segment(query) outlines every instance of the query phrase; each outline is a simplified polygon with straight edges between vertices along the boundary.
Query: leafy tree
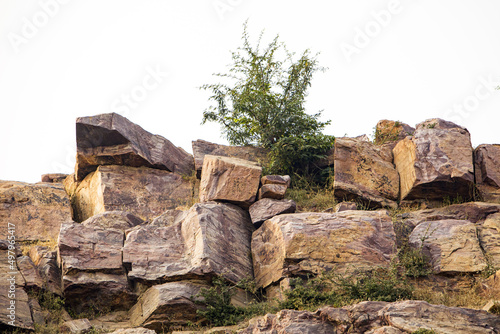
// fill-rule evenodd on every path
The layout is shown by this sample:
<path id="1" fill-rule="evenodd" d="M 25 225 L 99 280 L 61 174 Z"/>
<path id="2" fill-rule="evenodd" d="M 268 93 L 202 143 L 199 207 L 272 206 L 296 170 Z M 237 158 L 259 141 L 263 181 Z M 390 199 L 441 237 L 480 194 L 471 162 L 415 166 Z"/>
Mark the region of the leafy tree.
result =
<path id="1" fill-rule="evenodd" d="M 303 169 L 308 159 L 319 156 L 332 146 L 333 136 L 326 136 L 320 133 L 330 121 L 323 122 L 319 120 L 321 112 L 311 115 L 306 113 L 304 107 L 307 90 L 310 85 L 313 73 L 325 70 L 318 65 L 316 57 L 311 55 L 309 50 L 305 50 L 298 60 L 294 60 L 294 53 L 289 52 L 284 44 L 280 42 L 277 35 L 266 48 L 261 49 L 260 44 L 263 33 L 261 33 L 256 46 L 251 46 L 245 22 L 242 38 L 244 45 L 232 53 L 232 64 L 229 69 L 229 73 L 214 74 L 227 83 L 209 84 L 200 87 L 211 92 L 210 100 L 215 103 L 204 111 L 202 124 L 208 121 L 216 122 L 222 125 L 223 133 L 231 145 L 254 145 L 272 149 L 271 157 L 275 171 L 289 172 Z"/>

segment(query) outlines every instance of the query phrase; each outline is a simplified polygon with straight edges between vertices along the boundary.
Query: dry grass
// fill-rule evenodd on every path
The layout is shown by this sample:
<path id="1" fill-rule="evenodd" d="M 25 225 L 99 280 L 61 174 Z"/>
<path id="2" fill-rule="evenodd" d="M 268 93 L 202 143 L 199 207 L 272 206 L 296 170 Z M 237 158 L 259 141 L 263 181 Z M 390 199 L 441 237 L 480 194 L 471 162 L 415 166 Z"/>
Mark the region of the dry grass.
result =
<path id="1" fill-rule="evenodd" d="M 49 248 L 50 251 L 56 250 L 57 246 L 57 240 L 55 239 L 51 239 L 47 241 L 39 241 L 41 240 L 33 241 L 29 241 L 23 242 L 20 246 L 21 251 L 23 256 L 28 256 L 29 250 L 34 247 L 37 246 L 41 246 Z"/>
<path id="2" fill-rule="evenodd" d="M 286 193 L 285 198 L 294 200 L 297 205 L 297 212 L 320 212 L 325 210 L 329 208 L 333 208 L 337 203 L 335 200 L 333 193 L 333 190 L 329 189 L 311 190 L 313 189 L 295 189 L 289 188 Z"/>

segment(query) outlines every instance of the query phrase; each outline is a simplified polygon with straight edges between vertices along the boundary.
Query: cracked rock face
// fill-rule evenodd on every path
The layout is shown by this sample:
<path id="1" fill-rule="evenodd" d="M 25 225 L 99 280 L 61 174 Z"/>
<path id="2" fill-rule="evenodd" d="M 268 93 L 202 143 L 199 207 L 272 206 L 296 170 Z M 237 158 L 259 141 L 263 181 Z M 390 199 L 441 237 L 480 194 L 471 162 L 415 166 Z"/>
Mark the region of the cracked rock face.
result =
<path id="1" fill-rule="evenodd" d="M 479 192 L 484 201 L 496 203 L 500 203 L 500 145 L 480 145 L 474 150 L 475 160 L 475 173 L 476 185 Z"/>
<path id="2" fill-rule="evenodd" d="M 148 167 L 166 170 L 180 174 L 191 175 L 194 169 L 193 157 L 181 148 L 175 146 L 168 140 L 161 136 L 151 134 L 138 125 L 131 122 L 126 118 L 116 113 L 110 113 L 87 117 L 79 117 L 76 122 L 77 161 L 75 171 L 76 180 L 81 181 L 90 173 L 96 170 L 98 166 L 107 165 L 124 165 L 134 167 Z"/>
<path id="3" fill-rule="evenodd" d="M 279 282 L 282 278 L 311 273 L 318 274 L 324 271 L 333 270 L 340 272 L 347 272 L 355 270 L 363 270 L 381 266 L 389 266 L 391 259 L 395 254 L 395 236 L 391 219 L 385 210 L 378 211 L 347 211 L 336 213 L 307 213 L 285 214 L 274 217 L 266 221 L 252 236 L 252 254 L 255 278 L 258 286 L 264 288 L 274 283 Z"/>
<path id="4" fill-rule="evenodd" d="M 407 137 L 398 143 L 393 150 L 395 164 L 400 176 L 400 199 L 412 200 L 417 199 L 442 199 L 446 196 L 453 198 L 460 196 L 465 199 L 470 198 L 474 179 L 474 172 L 471 141 L 469 132 L 464 128 L 453 123 L 438 119 L 431 119 L 417 125 L 416 131 L 412 137 Z"/>
<path id="5" fill-rule="evenodd" d="M 356 200 L 361 201 L 372 207 L 398 207 L 396 202 L 399 192 L 399 176 L 392 162 L 392 156 L 391 147 L 385 145 L 381 146 L 377 146 L 369 142 L 359 140 L 352 138 L 336 138 L 335 142 L 334 179 L 334 197 L 340 201 L 351 201 Z"/>

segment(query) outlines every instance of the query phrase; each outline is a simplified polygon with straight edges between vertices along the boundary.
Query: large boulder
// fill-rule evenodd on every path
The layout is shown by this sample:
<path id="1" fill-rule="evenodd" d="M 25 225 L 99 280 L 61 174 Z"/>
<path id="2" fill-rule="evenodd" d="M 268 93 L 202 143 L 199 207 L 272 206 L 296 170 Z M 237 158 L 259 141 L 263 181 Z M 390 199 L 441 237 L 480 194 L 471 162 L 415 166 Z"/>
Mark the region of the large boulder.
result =
<path id="1" fill-rule="evenodd" d="M 161 136 L 151 134 L 138 125 L 131 122 L 126 118 L 116 113 L 110 113 L 87 117 L 78 117 L 76 123 L 77 160 L 75 174 L 77 181 L 81 181 L 90 173 L 97 169 L 101 165 L 125 165 L 135 167 L 148 167 L 162 169 L 181 174 L 191 175 L 194 170 L 193 157 L 181 148 L 175 146 L 168 140 Z"/>
<path id="2" fill-rule="evenodd" d="M 195 304 L 192 297 L 199 293 L 202 288 L 210 287 L 205 283 L 182 281 L 180 282 L 170 282 L 153 286 L 140 296 L 136 304 L 130 309 L 129 314 L 130 324 L 133 326 L 142 326 L 151 329 L 160 331 L 173 325 L 184 325 L 190 322 L 195 322 L 197 319 L 197 310 L 201 307 Z"/>
<path id="3" fill-rule="evenodd" d="M 4 181 L 0 181 L 0 226 L 5 232 L 9 227 L 15 229 L 15 236 L 17 241 L 52 241 L 56 240 L 62 223 L 71 219 L 71 209 L 69 199 L 62 185 L 49 183 L 33 184 L 18 182 Z"/>
<path id="4" fill-rule="evenodd" d="M 201 175 L 201 172 L 205 155 L 221 156 L 241 159 L 258 163 L 261 167 L 268 163 L 268 156 L 269 150 L 264 148 L 249 146 L 229 146 L 221 145 L 202 140 L 197 140 L 192 142 L 192 146 L 196 171 Z"/>
<path id="5" fill-rule="evenodd" d="M 257 286 L 264 288 L 286 277 L 292 277 L 296 275 L 315 274 L 334 269 L 339 272 L 345 272 L 357 270 L 365 270 L 380 266 L 389 266 L 391 260 L 395 253 L 395 236 L 391 219 L 385 210 L 378 211 L 346 211 L 332 214 L 328 213 L 308 213 L 286 214 L 276 216 L 264 222 L 260 229 L 254 232 L 252 238 L 252 255 L 254 266 L 254 273 Z"/>
<path id="6" fill-rule="evenodd" d="M 89 307 L 96 309 L 107 308 L 126 309 L 132 305 L 135 300 L 135 296 L 130 289 L 122 259 L 122 250 L 125 236 L 123 230 L 113 229 L 105 229 L 98 227 L 88 227 L 78 223 L 69 222 L 62 225 L 59 237 L 59 251 L 58 256 L 62 270 L 62 279 L 64 294 L 67 302 L 76 312 L 80 312 Z"/>
<path id="7" fill-rule="evenodd" d="M 496 212 L 498 213 L 491 214 L 485 219 L 480 222 L 477 226 L 478 232 L 478 236 L 481 247 L 483 249 L 487 259 L 489 260 L 491 265 L 495 268 L 500 268 L 500 212 Z"/>
<path id="8" fill-rule="evenodd" d="M 391 142 L 395 143 L 409 136 L 413 135 L 415 129 L 407 124 L 398 121 L 386 120 L 382 120 L 377 123 L 375 130 L 375 135 L 374 142 L 376 145 L 380 145 Z"/>
<path id="9" fill-rule="evenodd" d="M 470 198 L 472 193 L 474 180 L 473 157 L 469 131 L 453 123 L 438 119 L 430 119 L 418 125 L 414 135 L 399 142 L 393 149 L 395 164 L 400 176 L 400 199 L 414 200 L 419 199 L 440 200 L 445 197 L 454 198 L 460 196 L 464 199 Z"/>
<path id="10" fill-rule="evenodd" d="M 128 232 L 123 251 L 123 260 L 129 269 L 128 278 L 148 284 L 184 278 L 200 278 L 208 280 L 214 275 L 223 274 L 229 281 L 236 283 L 246 277 L 252 277 L 252 263 L 250 257 L 250 243 L 253 227 L 247 212 L 235 205 L 210 202 L 196 204 L 188 211 L 182 219 L 172 220 L 171 224 L 159 225 L 151 224 L 138 227 Z"/>
<path id="11" fill-rule="evenodd" d="M 397 207 L 397 203 L 399 188 L 399 176 L 392 162 L 392 154 L 390 146 L 377 146 L 369 142 L 353 139 L 355 138 L 337 138 L 335 142 L 334 187 L 334 196 L 340 201 L 345 200 L 349 201 L 358 200 L 371 207 Z"/>
<path id="12" fill-rule="evenodd" d="M 456 273 L 479 272 L 487 267 L 486 259 L 482 251 L 477 235 L 477 229 L 474 223 L 464 220 L 449 219 L 421 223 L 414 229 L 409 238 L 409 242 L 411 246 L 422 251 L 430 260 L 432 269 L 436 273 Z"/>
<path id="13" fill-rule="evenodd" d="M 29 249 L 28 254 L 36 268 L 41 279 L 43 284 L 43 288 L 53 293 L 58 295 L 62 295 L 61 276 L 61 271 L 57 259 L 57 251 L 49 247 L 45 246 L 34 246 Z"/>
<path id="14" fill-rule="evenodd" d="M 255 201 L 259 187 L 262 169 L 258 164 L 246 160 L 217 156 L 205 155 L 201 177 L 199 197 L 201 202 L 214 201 L 221 201 L 230 202 L 245 207 L 249 207 Z"/>
<path id="15" fill-rule="evenodd" d="M 480 195 L 484 201 L 489 202 L 500 203 L 500 145 L 481 145 L 476 148 L 474 152 L 475 172 L 475 177 L 476 185 Z"/>
<path id="16" fill-rule="evenodd" d="M 97 170 L 88 175 L 74 190 L 71 197 L 71 201 L 74 209 L 74 219 L 79 222 L 106 211 L 124 211 L 131 212 L 138 217 L 144 220 L 150 220 L 169 209 L 173 209 L 179 206 L 192 204 L 193 198 L 193 185 L 178 174 L 162 170 L 143 167 L 138 168 L 125 166 L 99 166 Z"/>
<path id="17" fill-rule="evenodd" d="M 106 212 L 93 216 L 82 222 L 82 225 L 89 227 L 99 227 L 105 229 L 116 229 L 125 231 L 138 225 L 141 225 L 145 223 L 142 219 L 136 216 L 131 213 L 122 211 L 106 211 Z"/>

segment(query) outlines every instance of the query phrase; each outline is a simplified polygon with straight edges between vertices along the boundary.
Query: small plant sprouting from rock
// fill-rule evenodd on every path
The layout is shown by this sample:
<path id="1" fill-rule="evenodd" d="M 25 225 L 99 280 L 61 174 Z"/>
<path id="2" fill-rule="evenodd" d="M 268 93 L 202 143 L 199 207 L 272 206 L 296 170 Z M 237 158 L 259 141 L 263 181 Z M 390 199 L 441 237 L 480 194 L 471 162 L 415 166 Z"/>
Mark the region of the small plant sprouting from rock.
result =
<path id="1" fill-rule="evenodd" d="M 416 331 L 412 332 L 412 334 L 438 334 L 433 330 L 425 329 L 421 328 Z"/>

